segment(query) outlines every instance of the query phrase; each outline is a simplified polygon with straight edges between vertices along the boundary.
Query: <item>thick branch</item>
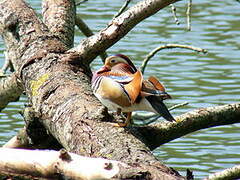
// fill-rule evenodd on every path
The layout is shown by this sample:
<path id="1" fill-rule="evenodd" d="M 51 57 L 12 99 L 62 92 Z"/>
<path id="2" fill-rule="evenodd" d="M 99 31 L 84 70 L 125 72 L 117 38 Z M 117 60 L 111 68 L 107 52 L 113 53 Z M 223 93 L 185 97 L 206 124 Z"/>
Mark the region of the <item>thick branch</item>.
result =
<path id="1" fill-rule="evenodd" d="M 73 47 L 74 37 L 75 16 L 76 13 L 75 2 L 74 0 L 60 1 L 47 0 L 43 0 L 42 3 L 42 7 L 43 21 L 47 26 L 51 32 L 59 38 L 66 46 L 70 48 Z"/>
<path id="2" fill-rule="evenodd" d="M 81 42 L 78 46 L 72 49 L 71 51 L 76 51 L 80 56 L 81 60 L 83 60 L 88 64 L 90 64 L 95 57 L 99 54 L 104 51 L 115 43 L 123 37 L 134 27 L 143 20 L 159 11 L 161 9 L 179 0 L 143 0 L 132 7 L 110 22 L 108 26 L 97 34 L 90 37 Z"/>
<path id="3" fill-rule="evenodd" d="M 38 18 L 36 14 L 24 1 L 20 0 L 8 1 L 7 0 L 0 3 L 0 32 L 4 39 L 5 44 L 7 49 L 6 50 L 7 58 L 11 57 L 11 61 L 13 64 L 14 68 L 17 72 L 16 76 L 20 79 L 21 77 L 21 71 L 37 59 L 41 59 L 41 57 L 47 55 L 53 48 L 55 49 L 62 46 L 61 43 L 54 43 L 54 38 L 50 36 L 46 27 Z M 13 92 L 12 97 L 9 101 L 8 99 L 10 96 L 6 96 L 7 98 L 1 95 L 1 98 L 6 98 L 0 102 L 3 103 L 7 103 L 3 107 L 10 101 L 14 101 L 19 95 L 22 91 L 21 85 L 17 86 L 15 77 L 12 76 L 12 82 L 8 81 L 11 86 L 7 89 L 5 88 L 7 83 L 1 83 L 3 88 L 10 91 L 4 91 L 0 92 L 5 94 L 11 92 Z M 44 41 L 48 41 L 49 43 L 45 49 L 37 49 L 36 47 L 42 46 Z M 59 51 L 63 51 L 60 48 Z"/>
<path id="4" fill-rule="evenodd" d="M 17 78 L 16 73 L 14 73 L 9 76 L 1 77 L 0 78 L 0 111 L 6 107 L 9 102 L 17 101 L 22 93 L 23 89 L 22 85 L 19 82 Z"/>
<path id="5" fill-rule="evenodd" d="M 148 147 L 152 150 L 163 144 L 175 139 L 183 136 L 192 132 L 206 128 L 223 125 L 226 125 L 240 122 L 240 102 L 235 104 L 231 104 L 220 106 L 204 108 L 192 111 L 184 114 L 180 116 L 176 117 L 178 123 L 172 123 L 164 122 L 153 125 L 141 127 L 136 128 L 142 133 L 143 136 L 147 138 Z"/>
<path id="6" fill-rule="evenodd" d="M 126 164 L 115 161 L 108 160 L 101 158 L 93 158 L 80 156 L 72 153 L 69 153 L 63 150 L 59 152 L 55 151 L 31 150 L 24 150 L 16 149 L 0 148 L 0 173 L 20 175 L 24 176 L 28 175 L 27 177 L 31 176 L 34 178 L 63 179 L 85 179 L 89 180 L 100 179 L 109 179 L 116 175 L 116 174 L 120 173 L 120 168 Z"/>
<path id="7" fill-rule="evenodd" d="M 15 71 L 20 68 L 22 64 L 17 61 L 22 57 L 25 52 L 30 49 L 31 43 L 35 40 L 37 36 L 41 36 L 47 32 L 47 27 L 40 22 L 35 12 L 31 8 L 27 6 L 25 2 L 21 0 L 17 0 L 11 1 L 5 0 L 0 3 L 0 33 L 2 34 L 5 44 L 7 48 L 8 57 L 11 57 L 11 61 L 14 66 Z M 13 13 L 8 13 L 12 11 Z"/>

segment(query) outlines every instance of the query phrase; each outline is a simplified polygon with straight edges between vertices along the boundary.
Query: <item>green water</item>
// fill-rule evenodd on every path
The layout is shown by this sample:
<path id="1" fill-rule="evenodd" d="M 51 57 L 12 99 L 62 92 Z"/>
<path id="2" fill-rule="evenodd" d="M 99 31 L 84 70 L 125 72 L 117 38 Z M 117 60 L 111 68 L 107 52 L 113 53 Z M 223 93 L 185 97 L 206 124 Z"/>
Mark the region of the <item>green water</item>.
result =
<path id="1" fill-rule="evenodd" d="M 230 103 L 239 102 L 240 91 L 239 87 L 240 81 L 240 4 L 235 1 L 216 1 L 212 2 L 204 0 L 197 0 L 193 2 L 192 17 L 192 31 L 186 31 L 186 1 L 176 3 L 178 17 L 181 24 L 179 26 L 175 24 L 172 16 L 170 7 L 163 10 L 141 23 L 136 27 L 124 38 L 108 50 L 108 54 L 122 53 L 131 57 L 136 65 L 140 66 L 144 58 L 150 51 L 158 46 L 170 43 L 175 43 L 195 46 L 207 49 L 209 53 L 205 55 L 186 50 L 180 49 L 163 50 L 151 59 L 145 72 L 145 76 L 155 75 L 163 82 L 169 93 L 175 98 L 167 102 L 169 106 L 187 101 L 189 105 L 172 111 L 174 115 L 178 115 L 194 109 Z M 238 132 L 240 125 L 236 124 L 225 126 L 202 130 L 175 140 L 160 147 L 154 151 L 158 158 L 169 166 L 173 167 L 179 171 L 184 175 L 187 168 L 194 171 L 194 174 L 197 179 L 202 178 L 211 173 L 239 164 L 240 160 L 240 136 Z M 105 27 L 122 4 L 122 0 L 90 0 L 78 7 L 78 11 L 87 24 L 96 32 Z M 23 106 L 26 101 L 26 97 L 22 97 L 20 102 L 11 103 L 5 110 L 0 113 L 0 144 L 3 144 L 15 134 L 24 124 L 22 119 L 18 112 Z M 78 44 L 83 38 L 82 34 L 76 29 L 75 43 Z M 96 70 L 101 64 L 101 59 L 96 59 L 91 67 Z M 36 0 L 29 2 L 40 12 L 40 2 Z M 0 66 L 3 62 L 3 44 L 1 40 Z M 132 4 L 139 2 L 134 0 Z"/>

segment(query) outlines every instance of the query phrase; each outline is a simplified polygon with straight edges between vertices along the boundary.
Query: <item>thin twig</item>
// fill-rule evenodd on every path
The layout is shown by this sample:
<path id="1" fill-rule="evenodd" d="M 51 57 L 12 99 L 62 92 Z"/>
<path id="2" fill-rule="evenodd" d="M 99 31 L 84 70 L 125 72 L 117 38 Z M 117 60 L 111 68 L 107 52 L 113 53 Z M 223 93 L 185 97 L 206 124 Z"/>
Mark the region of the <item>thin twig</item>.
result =
<path id="1" fill-rule="evenodd" d="M 144 115 L 140 115 L 136 113 L 133 117 L 133 118 L 138 120 L 145 121 L 147 119 L 151 119 L 150 121 L 146 122 L 140 125 L 148 125 L 154 122 L 159 118 L 162 116 L 158 114 L 150 114 Z M 170 111 L 174 109 L 182 107 L 189 104 L 188 102 L 183 102 L 185 103 L 177 104 L 169 108 L 169 112 Z M 152 119 L 150 118 L 154 118 Z"/>
<path id="2" fill-rule="evenodd" d="M 172 11 L 175 22 L 177 25 L 180 25 L 180 23 L 177 17 L 176 11 L 176 7 L 172 4 L 170 4 Z"/>
<path id="3" fill-rule="evenodd" d="M 188 4 L 186 13 L 187 17 L 187 30 L 190 31 L 191 31 L 191 12 L 192 4 L 192 0 L 188 0 Z"/>
<path id="4" fill-rule="evenodd" d="M 95 34 L 92 32 L 92 31 L 85 22 L 81 19 L 80 15 L 76 15 L 76 19 L 75 22 L 77 26 L 86 37 L 90 37 L 91 36 Z"/>
<path id="5" fill-rule="evenodd" d="M 132 0 L 126 0 L 125 2 L 116 15 L 114 15 L 114 19 L 115 18 L 122 14 L 127 7 L 128 5 L 131 1 Z"/>
<path id="6" fill-rule="evenodd" d="M 174 109 L 182 107 L 189 104 L 188 102 L 184 102 L 184 103 L 177 104 L 169 108 L 169 111 L 174 110 Z"/>
<path id="7" fill-rule="evenodd" d="M 89 0 L 83 0 L 79 2 L 76 2 L 76 6 L 80 6 L 79 5 L 84 3 L 88 1 Z"/>
<path id="8" fill-rule="evenodd" d="M 181 48 L 188 49 L 198 52 L 205 53 L 203 54 L 207 53 L 207 50 L 205 49 L 200 48 L 186 45 L 176 44 L 167 44 L 156 48 L 147 55 L 143 61 L 143 62 L 140 68 L 142 73 L 144 73 L 146 66 L 149 60 L 159 51 L 163 49 L 176 48 Z"/>
<path id="9" fill-rule="evenodd" d="M 95 34 L 92 32 L 92 31 L 85 22 L 81 19 L 80 15 L 76 15 L 76 19 L 75 22 L 78 27 L 81 31 L 86 37 L 90 37 L 91 36 Z M 107 56 L 108 56 L 106 52 L 104 52 L 100 54 L 100 56 L 103 62 L 104 62 Z"/>

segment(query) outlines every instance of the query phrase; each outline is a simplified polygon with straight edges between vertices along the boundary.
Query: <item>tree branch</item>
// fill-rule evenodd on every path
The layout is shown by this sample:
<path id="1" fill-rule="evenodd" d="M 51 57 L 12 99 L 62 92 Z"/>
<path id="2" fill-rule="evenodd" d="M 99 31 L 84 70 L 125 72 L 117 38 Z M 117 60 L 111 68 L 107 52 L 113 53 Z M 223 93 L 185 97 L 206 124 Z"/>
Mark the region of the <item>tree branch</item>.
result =
<path id="1" fill-rule="evenodd" d="M 95 34 L 92 32 L 92 31 L 85 22 L 81 19 L 80 15 L 76 15 L 76 24 L 81 31 L 86 37 L 90 37 L 91 36 Z M 106 52 L 105 51 L 101 53 L 100 56 L 103 62 L 104 62 L 107 56 L 108 56 Z"/>
<path id="2" fill-rule="evenodd" d="M 119 16 L 113 19 L 106 28 L 102 30 L 97 34 L 90 37 L 81 42 L 78 46 L 70 50 L 72 52 L 77 52 L 79 55 L 81 60 L 84 60 L 85 64 L 90 64 L 94 59 L 97 55 L 101 53 L 111 46 L 123 37 L 134 27 L 143 20 L 152 15 L 156 13 L 161 9 L 173 3 L 179 1 L 177 0 L 143 0 L 134 6 L 130 8 Z"/>
<path id="3" fill-rule="evenodd" d="M 147 138 L 148 147 L 152 150 L 163 144 L 180 137 L 195 131 L 206 128 L 218 126 L 222 125 L 226 125 L 240 122 L 240 102 L 235 104 L 231 104 L 219 106 L 204 108 L 192 111 L 184 114 L 180 116 L 176 117 L 177 121 L 176 123 L 163 122 L 156 124 L 147 126 L 139 127 L 135 127 L 140 131 L 143 136 Z"/>
<path id="4" fill-rule="evenodd" d="M 227 169 L 226 169 L 220 172 L 215 173 L 211 175 L 207 178 L 203 179 L 206 180 L 223 180 L 230 179 L 228 180 L 233 179 L 239 179 L 240 177 L 240 165 L 237 165 L 231 168 Z"/>
<path id="5" fill-rule="evenodd" d="M 158 52 L 164 49 L 179 48 L 189 49 L 197 52 L 207 53 L 207 50 L 205 49 L 200 48 L 186 45 L 176 44 L 165 44 L 167 45 L 163 45 L 158 47 L 153 50 L 147 55 L 143 61 L 141 66 L 140 69 L 142 72 L 143 74 L 144 72 L 146 67 L 149 60 Z"/>
<path id="6" fill-rule="evenodd" d="M 188 0 L 188 4 L 186 13 L 187 17 L 187 30 L 190 31 L 191 31 L 191 14 L 192 4 L 192 0 Z"/>
<path id="7" fill-rule="evenodd" d="M 4 54 L 5 56 L 5 60 L 4 64 L 0 70 L 0 75 L 5 74 L 8 69 L 10 69 L 11 72 L 14 72 L 15 69 L 14 68 L 10 58 L 8 55 L 8 54 L 5 50 Z"/>
<path id="8" fill-rule="evenodd" d="M 29 7 L 21 0 L 15 0 L 13 1 L 4 1 L 0 3 L 0 32 L 3 37 L 5 44 L 6 48 L 6 57 L 9 58 L 10 57 L 16 73 L 10 77 L 2 79 L 0 84 L 1 88 L 0 93 L 2 94 L 0 103 L 2 109 L 6 106 L 8 102 L 15 101 L 21 94 L 23 90 L 21 85 L 17 84 L 17 79 L 21 80 L 21 71 L 36 60 L 47 54 L 51 49 L 61 47 L 58 42 L 58 44 L 51 43 L 48 47 L 46 51 L 39 50 L 34 47 L 42 46 L 44 40 L 45 41 L 54 42 L 52 37 L 50 36 L 46 27 L 38 18 L 35 12 Z M 32 52 L 35 52 L 31 59 Z M 11 11 L 15 13 L 5 13 Z M 35 41 L 38 41 L 34 46 Z M 37 56 L 33 56 L 37 54 Z"/>
<path id="9" fill-rule="evenodd" d="M 63 179 L 85 179 L 89 180 L 100 179 L 110 179 L 121 172 L 122 167 L 127 167 L 127 165 L 116 161 L 107 160 L 102 158 L 93 158 L 80 156 L 73 153 L 69 153 L 64 150 L 58 151 L 60 152 L 55 151 L 31 150 L 0 148 L 0 172 L 6 174 L 11 174 L 24 176 L 29 178 L 30 175 L 33 178 Z"/>
<path id="10" fill-rule="evenodd" d="M 127 7 L 130 2 L 132 1 L 130 0 L 125 0 L 125 2 L 116 15 L 114 15 L 114 19 L 115 18 L 122 14 Z"/>
<path id="11" fill-rule="evenodd" d="M 48 33 L 46 26 L 38 19 L 34 10 L 27 6 L 26 3 L 21 0 L 15 0 L 13 1 L 4 1 L 0 3 L 0 9 L 1 7 L 0 16 L 0 32 L 3 36 L 4 42 L 7 48 L 8 57 L 11 57 L 11 61 L 14 65 L 14 69 L 17 70 L 21 67 L 22 63 L 17 62 L 19 59 L 23 58 L 24 55 L 28 56 L 28 51 L 35 50 L 27 47 L 31 47 L 31 43 L 35 41 L 37 36 L 39 36 Z M 12 10 L 13 8 L 16 13 L 4 13 Z"/>
<path id="12" fill-rule="evenodd" d="M 0 77 L 0 111 L 6 107 L 9 102 L 13 102 L 18 100 L 21 95 L 23 91 L 23 88 L 21 84 L 17 78 L 16 73 L 14 73 L 9 76 Z"/>
<path id="13" fill-rule="evenodd" d="M 25 149 L 29 148 L 30 142 L 30 140 L 27 135 L 26 129 L 25 127 L 21 129 L 20 130 L 17 135 L 13 137 L 6 143 L 1 147 L 5 148 L 25 148 Z"/>
<path id="14" fill-rule="evenodd" d="M 63 43 L 69 48 L 73 47 L 74 39 L 74 35 L 75 19 L 76 11 L 75 2 L 74 0 L 60 1 L 47 0 L 43 0 L 42 3 L 42 7 L 43 21 L 50 31 L 51 32 L 60 38 Z"/>
<path id="15" fill-rule="evenodd" d="M 180 23 L 177 17 L 176 8 L 173 4 L 171 4 L 171 8 L 174 19 L 176 24 L 179 25 L 180 25 Z"/>
<path id="16" fill-rule="evenodd" d="M 81 0 L 78 2 L 76 2 L 76 6 L 80 5 L 88 1 L 89 0 Z"/>

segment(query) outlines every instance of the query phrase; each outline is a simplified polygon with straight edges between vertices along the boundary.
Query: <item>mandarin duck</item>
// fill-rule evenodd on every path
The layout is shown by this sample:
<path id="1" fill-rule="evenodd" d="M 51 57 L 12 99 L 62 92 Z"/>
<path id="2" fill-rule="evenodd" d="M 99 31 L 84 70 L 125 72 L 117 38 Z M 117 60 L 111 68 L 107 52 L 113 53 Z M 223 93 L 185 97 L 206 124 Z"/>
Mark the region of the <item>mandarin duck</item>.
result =
<path id="1" fill-rule="evenodd" d="M 99 99 L 101 103 L 109 109 L 117 111 L 119 115 L 122 111 L 128 114 L 125 123 L 120 123 L 116 126 L 124 127 L 130 124 L 131 116 L 132 111 L 148 111 L 160 114 L 162 117 L 171 122 L 175 121 L 175 120 L 168 110 L 163 101 L 172 97 L 166 92 L 164 87 L 156 78 L 152 76 L 145 80 L 143 78 L 141 71 L 138 70 L 127 56 L 119 54 L 106 58 L 104 66 L 102 67 L 93 74 L 92 81 L 92 87 L 94 95 Z"/>

